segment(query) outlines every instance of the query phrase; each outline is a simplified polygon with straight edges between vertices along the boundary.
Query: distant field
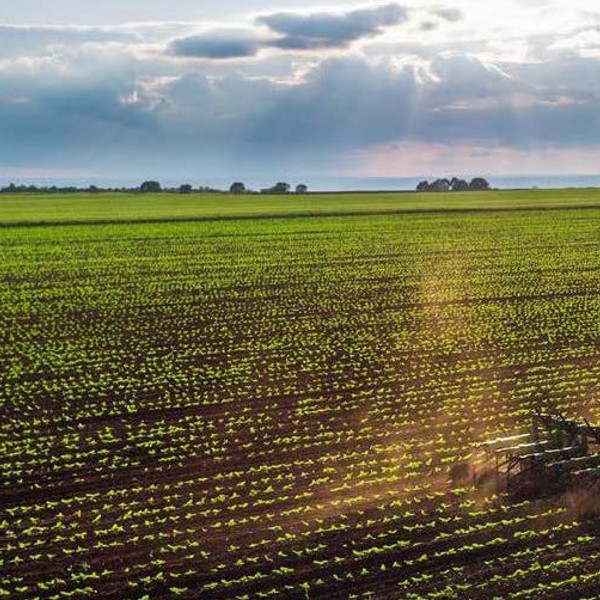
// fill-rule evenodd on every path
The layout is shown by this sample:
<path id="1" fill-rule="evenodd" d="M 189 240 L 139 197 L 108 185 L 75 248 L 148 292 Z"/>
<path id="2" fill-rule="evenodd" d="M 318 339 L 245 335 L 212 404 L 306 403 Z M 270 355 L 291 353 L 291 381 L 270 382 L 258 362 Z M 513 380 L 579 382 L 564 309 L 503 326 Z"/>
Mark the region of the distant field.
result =
<path id="1" fill-rule="evenodd" d="M 408 211 L 478 210 L 528 208 L 585 207 L 600 207 L 600 190 L 504 191 L 480 193 L 448 193 L 444 194 L 390 193 L 342 194 L 312 194 L 300 196 L 258 196 L 150 194 L 139 195 L 125 194 L 92 194 L 47 196 L 27 195 L 0 195 L 0 224 L 75 222 L 108 222 L 134 220 L 183 220 L 260 216 L 345 214 L 352 213 L 388 213 Z"/>
<path id="2" fill-rule="evenodd" d="M 520 499 L 497 493 L 480 441 L 527 429 L 531 412 L 538 407 L 600 423 L 600 193 L 567 191 L 454 195 L 366 195 L 248 198 L 189 196 L 0 197 L 0 233 L 0 599 L 122 598 L 240 600 L 279 598 L 294 600 L 550 599 L 595 598 L 600 587 L 600 520 L 585 496 Z"/>

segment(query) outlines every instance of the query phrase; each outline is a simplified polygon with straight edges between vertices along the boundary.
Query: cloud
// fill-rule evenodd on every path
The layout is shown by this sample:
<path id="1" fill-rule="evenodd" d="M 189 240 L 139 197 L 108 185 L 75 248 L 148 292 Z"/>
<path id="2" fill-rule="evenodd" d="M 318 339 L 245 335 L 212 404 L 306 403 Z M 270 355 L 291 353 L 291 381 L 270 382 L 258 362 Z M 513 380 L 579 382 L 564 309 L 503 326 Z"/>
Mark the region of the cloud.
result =
<path id="1" fill-rule="evenodd" d="M 327 149 L 334 155 L 343 155 L 356 150 L 400 141 L 429 144 L 502 146 L 520 149 L 552 146 L 559 148 L 594 146 L 600 137 L 600 118 L 597 107 L 600 90 L 600 62 L 578 58 L 554 64 L 503 65 L 501 69 L 474 56 L 450 55 L 435 58 L 425 73 L 414 67 L 395 68 L 393 61 L 370 62 L 359 57 L 330 59 L 323 62 L 311 72 L 302 84 L 286 90 L 272 107 L 258 118 L 252 119 L 253 127 L 248 134 L 248 148 L 261 146 L 281 155 L 309 152 L 311 148 Z M 568 90 L 560 82 L 573 82 Z"/>
<path id="2" fill-rule="evenodd" d="M 575 53 L 585 57 L 596 58 L 600 57 L 600 27 L 594 27 L 592 28 L 584 28 L 574 32 L 570 35 L 562 37 L 554 42 L 549 49 L 551 51 Z"/>
<path id="3" fill-rule="evenodd" d="M 52 46 L 75 46 L 87 43 L 118 42 L 132 42 L 136 38 L 130 33 L 115 29 L 73 26 L 32 26 L 0 25 L 0 53 L 4 59 L 10 56 L 31 54 Z"/>
<path id="4" fill-rule="evenodd" d="M 251 37 L 245 32 L 220 32 L 216 31 L 198 35 L 175 39 L 169 45 L 170 50 L 175 56 L 214 59 L 229 59 L 255 56 L 260 48 L 260 40 Z"/>
<path id="5" fill-rule="evenodd" d="M 441 8 L 432 9 L 430 13 L 444 20 L 451 22 L 457 22 L 463 19 L 463 12 L 459 9 L 448 7 L 439 7 Z"/>
<path id="6" fill-rule="evenodd" d="M 0 125 L 5 143 L 0 152 L 0 164 L 33 164 L 40 167 L 56 164 L 64 168 L 87 168 L 91 165 L 124 165 L 133 170 L 144 164 L 174 172 L 201 168 L 264 170 L 266 165 L 277 172 L 296 168 L 317 169 L 341 160 L 348 169 L 352 155 L 393 144 L 433 144 L 523 149 L 550 146 L 561 148 L 592 146 L 600 137 L 600 118 L 596 113 L 600 89 L 600 62 L 575 56 L 555 56 L 553 64 L 502 65 L 501 69 L 474 56 L 455 54 L 433 58 L 425 73 L 415 66 L 397 67 L 392 60 L 371 60 L 359 55 L 331 58 L 306 67 L 303 77 L 294 81 L 279 81 L 265 77 L 251 77 L 224 69 L 220 75 L 205 76 L 193 69 L 180 75 L 141 81 L 135 75 L 140 69 L 125 59 L 69 54 L 56 64 L 41 64 L 30 71 L 0 69 L 0 90 L 11 90 L 0 94 Z"/>
<path id="7" fill-rule="evenodd" d="M 178 57 L 212 59 L 246 58 L 256 56 L 262 48 L 302 51 L 329 48 L 342 48 L 359 39 L 376 36 L 382 33 L 386 27 L 396 25 L 407 19 L 407 10 L 398 4 L 390 4 L 370 9 L 364 9 L 343 13 L 329 13 L 325 12 L 309 14 L 291 13 L 275 13 L 258 17 L 255 21 L 256 25 L 267 27 L 271 34 L 270 38 L 252 30 L 209 31 L 175 39 L 168 44 L 169 52 Z"/>
<path id="8" fill-rule="evenodd" d="M 177 174 L 221 172 L 288 172 L 351 169 L 356 156 L 364 156 L 378 148 L 421 148 L 438 145 L 448 148 L 509 148 L 520 154 L 536 148 L 581 149 L 593 146 L 600 137 L 600 61 L 591 56 L 599 42 L 593 26 L 561 35 L 518 38 L 527 48 L 517 54 L 506 41 L 424 35 L 415 28 L 405 28 L 400 43 L 359 45 L 346 52 L 303 52 L 320 48 L 342 48 L 357 40 L 368 39 L 407 18 L 401 5 L 391 4 L 375 8 L 342 12 L 278 13 L 267 15 L 245 28 L 201 30 L 207 23 L 169 24 L 126 24 L 105 29 L 75 28 L 9 28 L 14 55 L 0 61 L 0 128 L 4 143 L 0 149 L 0 165 L 139 171 Z M 412 13 L 418 24 L 426 13 L 434 24 L 458 16 L 435 14 L 436 8 Z M 265 51 L 273 47 L 295 50 L 291 52 Z M 179 57 L 208 59 L 200 63 Z M 253 57 L 235 62 L 220 59 Z M 17 46 L 37 49 L 17 52 Z"/>
<path id="9" fill-rule="evenodd" d="M 322 12 L 313 14 L 281 13 L 276 13 L 259 17 L 256 22 L 266 25 L 272 32 L 283 36 L 271 42 L 272 46 L 283 49 L 301 50 L 325 48 L 339 48 L 347 46 L 351 42 L 364 38 L 376 36 L 382 33 L 385 28 L 399 24 L 407 19 L 407 9 L 397 4 L 389 4 L 371 9 L 363 9 L 339 14 Z"/>
<path id="10" fill-rule="evenodd" d="M 131 62 L 118 51 L 110 53 L 88 48 L 84 50 L 58 50 L 50 56 L 39 59 L 7 61 L 0 66 L 0 129 L 5 142 L 10 140 L 10 148 L 4 145 L 0 149 L 0 164 L 43 167 L 69 168 L 68 164 L 101 163 L 120 155 L 120 148 L 127 148 L 131 154 L 134 139 L 136 144 L 144 144 L 156 133 L 156 121 L 131 68 Z"/>
<path id="11" fill-rule="evenodd" d="M 439 7 L 425 10 L 426 16 L 427 18 L 420 23 L 419 26 L 420 31 L 425 32 L 429 32 L 437 30 L 440 24 L 440 21 L 444 21 L 452 23 L 455 23 L 463 19 L 463 14 L 461 10 L 449 7 Z"/>

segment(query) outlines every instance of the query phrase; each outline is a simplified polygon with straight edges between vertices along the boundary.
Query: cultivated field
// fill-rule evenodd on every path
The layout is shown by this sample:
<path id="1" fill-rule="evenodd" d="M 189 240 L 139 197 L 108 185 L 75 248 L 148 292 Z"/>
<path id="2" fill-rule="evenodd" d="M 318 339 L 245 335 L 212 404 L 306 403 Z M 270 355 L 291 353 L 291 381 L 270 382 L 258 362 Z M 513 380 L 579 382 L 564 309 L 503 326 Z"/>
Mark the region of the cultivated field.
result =
<path id="1" fill-rule="evenodd" d="M 526 428 L 530 411 L 539 407 L 600 421 L 600 191 L 439 195 L 309 196 L 302 198 L 245 198 L 189 196 L 0 197 L 0 336 L 0 598 L 206 598 L 211 600 L 257 598 L 595 598 L 600 587 L 600 524 L 588 502 L 572 495 L 520 502 L 496 495 L 493 482 L 475 487 L 473 474 L 485 469 L 479 441 Z"/>
<path id="2" fill-rule="evenodd" d="M 595 207 L 600 208 L 600 195 L 597 190 L 589 190 L 500 192 L 437 194 L 404 193 L 340 194 L 313 194 L 294 196 L 255 195 L 238 197 L 227 194 L 178 195 L 168 194 L 71 194 L 63 196 L 23 195 L 6 195 L 0 198 L 0 224 L 89 223 L 111 223 L 117 221 L 144 222 L 153 221 L 179 221 L 271 217 L 324 216 L 374 214 L 394 214 L 417 211 L 458 210 L 492 210 L 512 208 L 532 209 L 561 207 L 565 205 L 584 208 Z"/>

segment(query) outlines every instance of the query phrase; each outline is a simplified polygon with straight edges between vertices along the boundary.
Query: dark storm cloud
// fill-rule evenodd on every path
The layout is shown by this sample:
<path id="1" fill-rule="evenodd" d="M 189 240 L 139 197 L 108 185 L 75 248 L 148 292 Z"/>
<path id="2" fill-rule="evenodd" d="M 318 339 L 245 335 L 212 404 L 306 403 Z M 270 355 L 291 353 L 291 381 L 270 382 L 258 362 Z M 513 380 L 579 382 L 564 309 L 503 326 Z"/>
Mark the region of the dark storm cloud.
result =
<path id="1" fill-rule="evenodd" d="M 324 12 L 311 14 L 279 13 L 259 17 L 256 22 L 266 25 L 271 31 L 282 36 L 271 43 L 274 47 L 299 50 L 323 48 L 345 47 L 350 43 L 357 40 L 381 34 L 385 28 L 399 24 L 407 19 L 407 9 L 397 4 L 388 4 L 377 8 L 356 10 L 350 12 L 337 14 Z"/>
<path id="2" fill-rule="evenodd" d="M 173 54 L 180 57 L 187 57 L 217 59 L 224 59 L 250 57 L 256 55 L 260 48 L 260 43 L 257 39 L 253 39 L 243 34 L 219 33 L 209 33 L 176 39 L 170 43 L 170 49 Z"/>

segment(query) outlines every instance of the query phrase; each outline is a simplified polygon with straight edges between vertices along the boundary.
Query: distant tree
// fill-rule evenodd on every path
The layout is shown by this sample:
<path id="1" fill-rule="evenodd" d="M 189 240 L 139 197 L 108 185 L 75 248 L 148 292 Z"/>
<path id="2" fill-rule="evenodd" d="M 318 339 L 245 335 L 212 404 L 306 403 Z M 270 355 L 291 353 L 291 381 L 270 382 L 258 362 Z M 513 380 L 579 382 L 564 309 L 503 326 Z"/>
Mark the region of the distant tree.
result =
<path id="1" fill-rule="evenodd" d="M 431 187 L 428 181 L 425 180 L 418 183 L 416 190 L 420 192 L 429 192 Z"/>
<path id="2" fill-rule="evenodd" d="M 461 179 L 454 177 L 451 182 L 451 187 L 452 191 L 466 191 L 470 189 L 469 184 L 466 180 Z"/>
<path id="3" fill-rule="evenodd" d="M 307 185 L 303 184 L 298 184 L 295 189 L 295 193 L 298 194 L 303 194 L 307 193 L 308 189 Z"/>
<path id="4" fill-rule="evenodd" d="M 283 182 L 278 182 L 273 188 L 273 193 L 280 194 L 285 194 L 289 193 L 290 189 L 290 184 Z"/>
<path id="5" fill-rule="evenodd" d="M 483 178 L 479 177 L 472 180 L 469 185 L 469 189 L 473 191 L 484 191 L 490 189 L 490 185 L 488 181 Z"/>
<path id="6" fill-rule="evenodd" d="M 183 184 L 179 186 L 178 192 L 181 194 L 188 194 L 192 193 L 193 189 L 191 185 L 189 184 Z"/>
<path id="7" fill-rule="evenodd" d="M 153 193 L 160 192 L 162 189 L 161 184 L 157 181 L 144 181 L 140 186 L 139 191 L 145 193 Z"/>
<path id="8" fill-rule="evenodd" d="M 289 193 L 291 188 L 290 184 L 283 182 L 279 182 L 272 187 L 261 189 L 261 193 L 266 194 L 285 194 Z"/>
<path id="9" fill-rule="evenodd" d="M 430 185 L 430 191 L 437 192 L 445 192 L 450 190 L 450 181 L 447 179 L 438 179 Z"/>
<path id="10" fill-rule="evenodd" d="M 234 182 L 230 187 L 230 192 L 233 194 L 242 194 L 246 192 L 246 187 L 244 183 L 240 182 Z"/>

